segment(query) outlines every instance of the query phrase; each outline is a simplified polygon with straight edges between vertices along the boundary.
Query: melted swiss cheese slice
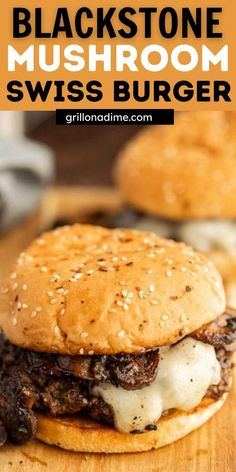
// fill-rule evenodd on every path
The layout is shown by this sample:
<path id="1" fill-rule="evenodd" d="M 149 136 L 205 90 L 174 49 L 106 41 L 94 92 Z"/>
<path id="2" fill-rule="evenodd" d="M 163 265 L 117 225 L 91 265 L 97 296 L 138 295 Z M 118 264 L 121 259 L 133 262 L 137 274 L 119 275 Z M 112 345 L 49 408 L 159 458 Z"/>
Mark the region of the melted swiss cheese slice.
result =
<path id="1" fill-rule="evenodd" d="M 149 425 L 157 421 L 165 409 L 176 408 L 182 410 L 188 410 L 197 406 L 205 395 L 209 386 L 213 384 L 219 384 L 221 369 L 213 347 L 196 340 L 190 337 L 186 337 L 174 346 L 168 346 L 160 348 L 160 360 L 157 371 L 157 376 L 153 383 L 149 386 L 139 390 L 130 391 L 113 385 L 108 383 L 100 383 L 92 388 L 92 393 L 97 396 L 101 396 L 105 402 L 112 407 L 114 414 L 114 420 L 116 428 L 122 432 L 130 432 L 134 430 L 138 430 L 143 431 Z"/>

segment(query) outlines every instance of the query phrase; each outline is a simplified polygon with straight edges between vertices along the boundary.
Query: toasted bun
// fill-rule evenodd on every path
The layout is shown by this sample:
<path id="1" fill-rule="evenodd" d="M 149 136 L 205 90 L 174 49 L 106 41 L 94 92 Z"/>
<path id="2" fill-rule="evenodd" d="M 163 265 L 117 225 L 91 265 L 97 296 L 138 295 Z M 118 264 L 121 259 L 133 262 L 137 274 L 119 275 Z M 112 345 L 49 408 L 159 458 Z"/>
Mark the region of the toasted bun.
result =
<path id="1" fill-rule="evenodd" d="M 111 427 L 97 423 L 89 419 L 82 419 L 73 417 L 67 418 L 59 418 L 47 417 L 43 415 L 38 415 L 39 426 L 36 437 L 46 443 L 52 445 L 56 445 L 64 449 L 80 452 L 95 453 L 122 453 L 147 451 L 151 449 L 157 449 L 173 442 L 181 438 L 202 425 L 218 411 L 224 403 L 227 393 L 220 400 L 216 401 L 205 398 L 198 407 L 188 412 L 177 410 L 161 418 L 158 422 L 158 430 L 136 435 L 119 432 Z"/>
<path id="2" fill-rule="evenodd" d="M 175 126 L 160 127 L 156 126 L 148 127 L 143 130 L 121 151 L 115 171 L 116 180 L 126 202 L 139 209 L 149 213 L 171 219 L 214 218 L 221 218 L 230 219 L 236 217 L 236 207 L 233 203 L 236 199 L 236 113 L 230 112 L 203 111 L 177 114 Z"/>
<path id="3" fill-rule="evenodd" d="M 0 316 L 0 324 L 9 340 L 14 344 L 33 350 L 47 352 L 58 352 L 64 354 L 113 354 L 121 352 L 132 353 L 143 349 L 176 341 L 214 319 L 225 310 L 225 298 L 221 278 L 211 262 L 185 245 L 160 238 L 151 233 L 128 230 L 110 230 L 98 227 L 84 225 L 75 225 L 47 233 L 37 240 L 20 256 L 13 272 L 2 289 L 4 301 Z"/>

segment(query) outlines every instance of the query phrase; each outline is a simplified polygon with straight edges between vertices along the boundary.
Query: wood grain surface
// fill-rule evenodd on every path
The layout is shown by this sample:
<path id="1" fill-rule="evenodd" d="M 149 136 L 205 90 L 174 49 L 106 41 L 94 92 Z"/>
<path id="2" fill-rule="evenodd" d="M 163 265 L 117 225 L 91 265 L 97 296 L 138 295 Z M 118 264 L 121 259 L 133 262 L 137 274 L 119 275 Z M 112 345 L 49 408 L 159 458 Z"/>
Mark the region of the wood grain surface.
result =
<path id="1" fill-rule="evenodd" d="M 68 452 L 55 447 L 49 447 L 37 441 L 32 441 L 26 445 L 17 447 L 8 444 L 0 449 L 0 472 L 84 472 L 126 472 L 130 471 L 143 472 L 236 472 L 236 386 L 235 384 L 222 410 L 201 428 L 175 443 L 161 449 L 144 453 L 119 455 L 89 454 L 81 454 Z M 24 223 L 0 238 L 0 277 L 6 274 L 13 259 L 42 228 L 49 227 L 56 220 L 84 220 L 87 213 L 99 210 L 103 211 L 107 207 L 109 212 L 115 210 L 120 204 L 119 198 L 113 190 L 105 189 L 88 188 L 79 189 L 75 188 L 71 189 L 62 188 L 58 190 L 50 190 L 45 197 L 41 209 Z"/>

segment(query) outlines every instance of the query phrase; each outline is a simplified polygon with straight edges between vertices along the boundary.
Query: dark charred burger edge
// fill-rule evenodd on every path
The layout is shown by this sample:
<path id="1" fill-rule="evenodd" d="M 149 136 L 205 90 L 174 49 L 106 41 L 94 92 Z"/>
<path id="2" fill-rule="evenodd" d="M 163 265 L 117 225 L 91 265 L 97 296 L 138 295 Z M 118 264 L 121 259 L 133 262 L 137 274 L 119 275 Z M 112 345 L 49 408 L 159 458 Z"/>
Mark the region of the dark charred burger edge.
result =
<path id="1" fill-rule="evenodd" d="M 80 414 L 84 414 L 99 422 L 113 425 L 113 410 L 102 399 L 91 394 L 91 385 L 97 382 L 108 382 L 128 390 L 140 389 L 151 384 L 158 374 L 159 352 L 158 347 L 135 354 L 125 354 L 97 356 L 74 356 L 38 353 L 16 347 L 0 333 L 0 445 L 4 444 L 7 439 L 17 444 L 22 444 L 35 436 L 37 428 L 37 419 L 34 411 L 38 410 L 54 416 Z M 221 382 L 216 386 L 210 386 L 206 396 L 216 399 L 220 398 L 230 388 L 231 368 L 230 353 L 236 347 L 232 344 L 236 341 L 236 315 L 234 311 L 229 310 L 215 321 L 190 334 L 195 339 L 214 346 L 222 369 L 221 374 Z M 156 429 L 156 424 L 147 426 L 146 430 Z"/>

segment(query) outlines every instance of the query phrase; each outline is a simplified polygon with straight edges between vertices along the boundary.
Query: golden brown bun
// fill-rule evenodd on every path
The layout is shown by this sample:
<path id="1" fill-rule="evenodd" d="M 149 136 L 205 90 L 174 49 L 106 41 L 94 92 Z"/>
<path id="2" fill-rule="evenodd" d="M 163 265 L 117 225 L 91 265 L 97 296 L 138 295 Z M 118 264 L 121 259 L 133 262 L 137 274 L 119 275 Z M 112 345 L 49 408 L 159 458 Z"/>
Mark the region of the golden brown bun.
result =
<path id="1" fill-rule="evenodd" d="M 185 245 L 159 238 L 152 233 L 128 230 L 110 230 L 98 227 L 84 225 L 75 225 L 47 233 L 37 240 L 20 256 L 13 272 L 2 289 L 5 301 L 0 316 L 0 323 L 8 339 L 14 344 L 33 350 L 47 352 L 59 352 L 63 354 L 108 354 L 137 352 L 144 348 L 175 342 L 220 315 L 225 310 L 225 298 L 221 278 L 211 262 Z"/>
<path id="2" fill-rule="evenodd" d="M 175 125 L 163 127 L 157 126 L 147 127 L 131 140 L 120 153 L 115 171 L 116 179 L 125 201 L 136 208 L 152 214 L 175 220 L 189 219 L 220 218 L 231 219 L 236 217 L 236 157 L 236 112 L 204 111 L 202 112 L 189 112 L 177 114 Z"/>
<path id="3" fill-rule="evenodd" d="M 38 415 L 39 427 L 36 436 L 39 439 L 51 445 L 55 445 L 68 450 L 80 452 L 95 453 L 118 453 L 147 451 L 151 449 L 157 449 L 173 442 L 181 438 L 202 425 L 218 411 L 224 403 L 227 393 L 220 400 L 216 401 L 209 399 L 204 399 L 199 406 L 192 410 L 187 412 L 176 410 L 158 420 L 158 430 L 140 434 L 132 434 L 122 433 L 111 427 L 97 423 L 89 419 L 82 419 L 73 417 L 67 418 L 59 418 L 47 417 L 43 415 Z"/>

